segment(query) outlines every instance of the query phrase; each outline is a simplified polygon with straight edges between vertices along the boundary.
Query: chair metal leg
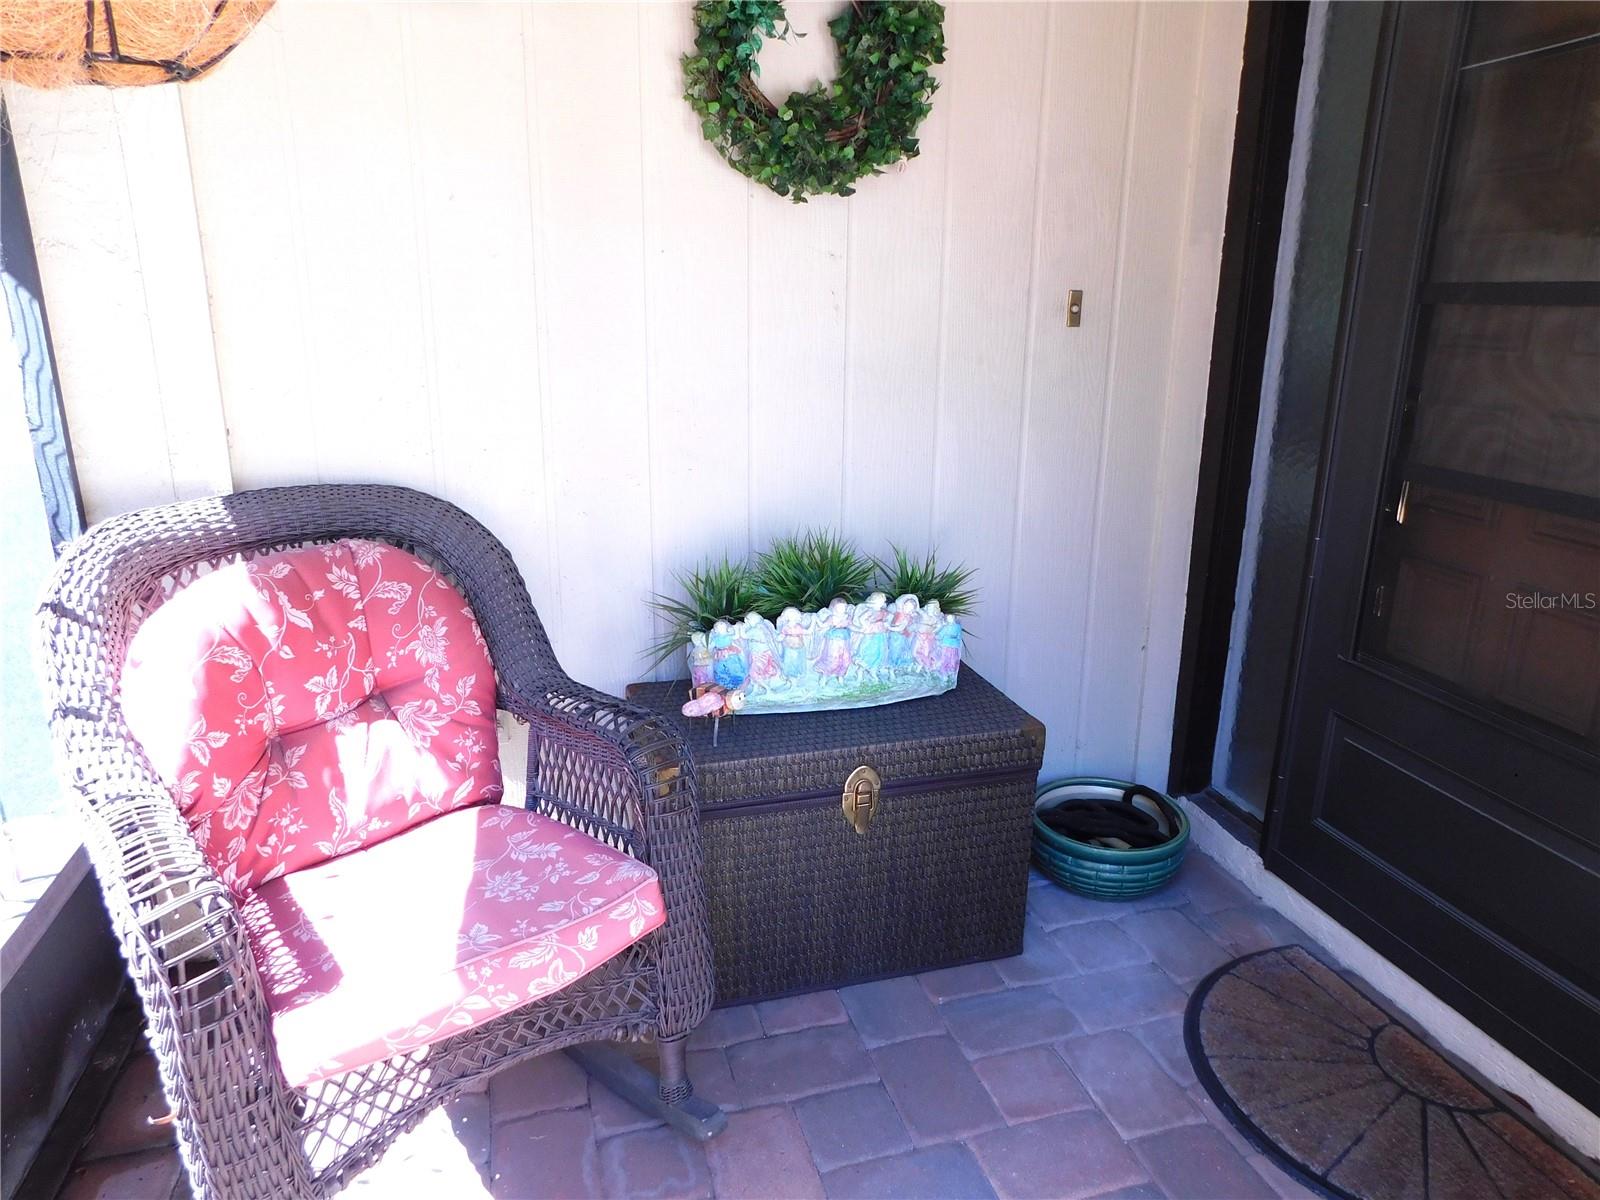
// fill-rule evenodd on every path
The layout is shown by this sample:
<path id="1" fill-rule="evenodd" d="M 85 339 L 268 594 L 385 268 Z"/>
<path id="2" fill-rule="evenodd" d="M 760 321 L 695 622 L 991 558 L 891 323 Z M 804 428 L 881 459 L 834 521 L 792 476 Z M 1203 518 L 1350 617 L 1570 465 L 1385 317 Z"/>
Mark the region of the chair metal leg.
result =
<path id="1" fill-rule="evenodd" d="M 673 1038 L 658 1041 L 659 1067 L 660 1074 L 659 1093 L 660 1099 L 666 1104 L 679 1104 L 693 1095 L 693 1086 L 688 1076 L 686 1063 L 687 1035 L 680 1035 Z"/>
<path id="2" fill-rule="evenodd" d="M 672 1127 L 700 1141 L 709 1141 L 727 1126 L 727 1116 L 719 1107 L 693 1093 L 686 1066 L 686 1036 L 660 1042 L 660 1074 L 659 1078 L 616 1045 L 603 1043 L 592 1043 L 569 1048 L 566 1053 L 588 1073 L 641 1111 L 659 1117 Z"/>

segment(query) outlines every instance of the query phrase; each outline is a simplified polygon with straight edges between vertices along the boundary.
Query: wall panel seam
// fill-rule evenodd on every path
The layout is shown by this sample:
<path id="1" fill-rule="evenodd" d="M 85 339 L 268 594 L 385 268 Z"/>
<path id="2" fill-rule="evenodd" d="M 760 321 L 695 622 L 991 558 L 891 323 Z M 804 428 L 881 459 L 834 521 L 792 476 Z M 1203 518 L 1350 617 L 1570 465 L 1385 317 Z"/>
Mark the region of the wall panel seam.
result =
<path id="1" fill-rule="evenodd" d="M 1008 594 L 1007 644 L 1003 658 L 1009 678 L 1011 660 L 1021 639 L 1015 637 L 1019 600 L 1017 584 L 1022 535 L 1027 462 L 1026 449 L 1033 409 L 1035 353 L 1038 323 L 1034 318 L 1038 294 L 1044 205 L 1043 197 L 1046 175 L 1044 160 L 1050 129 L 1048 99 L 1054 75 L 1053 37 L 1056 18 L 1056 5 L 1048 6 L 1044 36 L 1044 59 L 1041 73 L 1038 103 L 1039 112 L 1034 155 L 1034 181 L 1028 285 L 1024 311 L 1028 325 L 1023 348 L 1022 397 L 1015 459 Z M 1040 514 L 1040 519 L 1049 521 L 1052 514 Z"/>
<path id="2" fill-rule="evenodd" d="M 291 98 L 291 74 L 288 69 L 282 34 L 275 41 L 275 59 L 284 102 L 283 110 L 287 160 L 285 172 L 292 192 L 291 226 L 295 243 L 292 256 L 295 265 L 297 314 L 301 348 L 301 376 L 303 393 L 309 405 L 315 407 L 316 399 L 313 386 L 309 328 L 306 305 L 310 291 L 305 246 L 305 202 L 299 172 L 289 168 L 297 159 L 298 135 Z M 315 475 L 319 482 L 328 482 L 323 469 L 320 432 L 316 420 L 307 422 Z"/>
<path id="3" fill-rule="evenodd" d="M 932 440 L 932 481 L 929 494 L 927 544 L 931 549 L 936 543 L 936 517 L 942 481 L 940 442 L 942 437 L 946 371 L 949 268 L 950 264 L 951 166 L 950 144 L 955 123 L 953 117 L 947 114 L 945 120 L 945 151 L 942 156 L 942 207 L 940 233 L 940 266 L 937 305 L 936 360 Z M 947 92 L 946 104 L 951 103 L 950 97 L 959 93 Z"/>
<path id="4" fill-rule="evenodd" d="M 746 294 L 745 313 L 745 389 L 746 421 L 745 425 L 746 529 L 745 541 L 748 552 L 753 550 L 755 495 L 755 422 L 753 418 L 755 389 L 754 366 L 754 291 L 755 226 L 752 217 L 755 183 L 745 182 L 745 290 Z"/>
<path id="5" fill-rule="evenodd" d="M 852 281 L 854 260 L 853 245 L 854 232 L 853 207 L 847 204 L 845 208 L 845 243 L 844 290 L 841 321 L 842 341 L 841 365 L 840 478 L 838 510 L 838 526 L 841 532 L 845 529 L 849 511 L 849 465 L 850 461 L 852 396 L 850 365 L 851 338 L 850 334 Z"/>
<path id="6" fill-rule="evenodd" d="M 645 517 L 648 553 L 648 575 L 651 590 L 658 586 L 657 531 L 656 525 L 653 391 L 651 384 L 653 369 L 651 332 L 652 324 L 648 235 L 649 231 L 649 207 L 647 169 L 645 146 L 649 132 L 645 113 L 644 90 L 642 86 L 637 89 L 636 108 L 638 127 L 638 165 L 640 212 L 638 235 L 639 239 L 641 338 L 643 406 L 645 426 L 644 479 Z M 645 42 L 643 8 L 635 5 L 636 61 L 635 78 L 644 77 L 643 50 Z M 652 614 L 652 632 L 657 628 Z"/>
<path id="7" fill-rule="evenodd" d="M 1202 102 L 1206 94 L 1206 47 L 1215 30 L 1213 5 L 1206 5 L 1202 11 L 1202 31 L 1194 56 L 1184 187 L 1184 216 L 1179 243 L 1178 275 L 1173 308 L 1169 316 L 1169 351 L 1164 371 L 1160 427 L 1156 434 L 1157 485 L 1163 502 L 1156 504 L 1150 542 L 1146 549 L 1143 635 L 1136 710 L 1142 718 L 1150 671 L 1149 650 L 1153 614 L 1160 598 L 1154 595 L 1157 559 L 1170 509 L 1187 499 L 1192 510 L 1193 496 L 1171 496 L 1171 486 L 1175 481 L 1168 475 L 1174 465 L 1168 461 L 1175 412 L 1174 399 L 1175 365 L 1182 342 L 1181 331 L 1188 285 L 1191 281 L 1191 239 L 1194 231 L 1198 149 L 1203 119 Z M 1133 761 L 1137 762 L 1146 733 L 1144 720 L 1137 719 L 1134 726 Z M 1184 605 L 1180 596 L 1177 619 L 1181 621 Z"/>
<path id="8" fill-rule="evenodd" d="M 174 446 L 167 415 L 166 398 L 161 385 L 161 356 L 156 343 L 154 327 L 150 318 L 151 300 L 148 283 L 148 272 L 144 260 L 139 230 L 138 212 L 127 167 L 128 153 L 124 136 L 124 115 L 117 105 L 116 94 L 112 93 L 111 107 L 121 168 L 120 177 L 129 217 L 129 228 L 133 243 L 133 257 L 139 273 L 140 294 L 145 300 L 144 325 L 147 344 L 157 390 L 156 405 L 161 421 L 170 496 L 174 500 L 178 499 L 177 472 L 172 460 Z"/>
<path id="9" fill-rule="evenodd" d="M 563 594 L 555 500 L 549 454 L 552 414 L 548 374 L 548 297 L 544 285 L 546 243 L 542 224 L 544 182 L 539 149 L 542 141 L 537 96 L 537 63 L 533 61 L 538 37 L 532 35 L 533 9 L 523 8 L 521 15 L 522 49 L 521 59 L 524 102 L 524 133 L 527 145 L 527 200 L 535 311 L 536 367 L 539 408 L 540 447 L 539 451 L 540 485 L 545 497 L 545 520 L 544 537 L 547 572 L 546 580 L 552 596 L 537 598 L 541 611 L 546 614 L 553 605 L 556 621 L 544 618 L 545 627 L 562 622 Z"/>
<path id="10" fill-rule="evenodd" d="M 1115 270 L 1110 300 L 1111 324 L 1106 345 L 1107 370 L 1101 400 L 1100 442 L 1095 461 L 1095 497 L 1087 565 L 1089 578 L 1079 647 L 1088 645 L 1090 623 L 1097 592 L 1095 568 L 1100 554 L 1100 530 L 1105 501 L 1105 476 L 1111 431 L 1111 405 L 1118 378 L 1118 355 L 1121 345 L 1121 306 L 1128 240 L 1127 212 L 1133 168 L 1139 88 L 1142 81 L 1141 63 L 1146 31 L 1147 9 L 1140 5 L 1129 62 L 1128 108 L 1123 139 L 1124 151 L 1117 220 Z M 1091 671 L 1081 672 L 1070 721 L 1073 737 L 1073 760 L 1076 765 L 1083 747 L 1081 733 L 1082 715 L 1091 680 Z"/>
<path id="11" fill-rule="evenodd" d="M 417 123 L 413 118 L 416 81 L 413 57 L 414 30 L 411 9 L 407 7 L 400 10 L 401 92 L 405 109 L 407 173 L 413 224 L 413 241 L 416 257 L 418 316 L 424 335 L 421 340 L 424 365 L 424 381 L 427 392 L 425 407 L 429 424 L 430 446 L 429 463 L 434 490 L 441 488 L 440 457 L 437 451 L 442 421 L 439 407 L 443 401 L 438 363 L 438 316 L 431 281 L 432 276 L 427 225 L 427 210 L 419 201 L 419 157 L 416 146 Z"/>
<path id="12" fill-rule="evenodd" d="M 178 88 L 179 121 L 186 170 L 185 179 L 189 188 L 195 216 L 195 233 L 201 272 L 201 280 L 206 296 L 205 313 L 212 354 L 212 373 L 215 381 L 217 410 L 223 437 L 222 456 L 224 492 L 231 493 L 234 489 L 231 437 L 223 388 L 221 357 L 217 350 L 218 343 L 215 314 L 210 299 L 212 292 L 210 271 L 196 185 L 190 142 L 186 92 Z"/>

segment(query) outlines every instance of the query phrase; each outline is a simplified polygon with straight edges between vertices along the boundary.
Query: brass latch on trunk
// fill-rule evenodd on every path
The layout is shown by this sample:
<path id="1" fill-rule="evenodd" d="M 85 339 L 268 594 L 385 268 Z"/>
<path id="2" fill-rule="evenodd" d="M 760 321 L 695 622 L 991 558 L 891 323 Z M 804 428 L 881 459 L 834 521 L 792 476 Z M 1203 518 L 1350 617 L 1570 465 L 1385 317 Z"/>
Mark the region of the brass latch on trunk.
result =
<path id="1" fill-rule="evenodd" d="M 871 766 L 860 765 L 850 774 L 845 783 L 842 800 L 844 817 L 857 834 L 865 834 L 878 808 L 881 786 L 881 778 Z"/>

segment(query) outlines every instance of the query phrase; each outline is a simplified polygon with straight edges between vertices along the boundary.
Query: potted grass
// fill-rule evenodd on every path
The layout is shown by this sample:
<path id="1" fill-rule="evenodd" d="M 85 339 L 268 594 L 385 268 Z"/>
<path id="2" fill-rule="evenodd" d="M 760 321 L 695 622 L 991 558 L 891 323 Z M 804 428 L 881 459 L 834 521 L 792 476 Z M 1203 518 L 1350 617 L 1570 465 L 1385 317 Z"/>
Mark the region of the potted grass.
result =
<path id="1" fill-rule="evenodd" d="M 970 568 L 943 566 L 934 552 L 919 558 L 896 546 L 883 561 L 860 552 L 850 541 L 830 532 L 812 532 L 779 539 L 751 562 L 710 561 L 677 577 L 681 596 L 656 596 L 652 605 L 666 621 L 667 631 L 650 650 L 655 665 L 685 653 L 692 687 L 716 698 L 706 700 L 708 714 L 719 706 L 752 714 L 864 707 L 942 693 L 957 684 L 964 633 L 961 619 L 970 614 L 975 601 Z"/>

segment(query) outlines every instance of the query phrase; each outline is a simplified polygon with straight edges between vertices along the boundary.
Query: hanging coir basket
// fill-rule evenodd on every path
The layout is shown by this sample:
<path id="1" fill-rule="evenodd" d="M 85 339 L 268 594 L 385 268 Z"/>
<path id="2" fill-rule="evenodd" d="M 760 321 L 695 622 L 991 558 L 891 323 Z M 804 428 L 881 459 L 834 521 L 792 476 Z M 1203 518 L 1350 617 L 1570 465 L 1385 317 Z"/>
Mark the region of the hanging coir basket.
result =
<path id="1" fill-rule="evenodd" d="M 242 40 L 272 5 L 273 0 L 0 0 L 0 76 L 34 87 L 51 88 L 86 83 L 125 86 L 190 80 L 210 69 Z"/>

